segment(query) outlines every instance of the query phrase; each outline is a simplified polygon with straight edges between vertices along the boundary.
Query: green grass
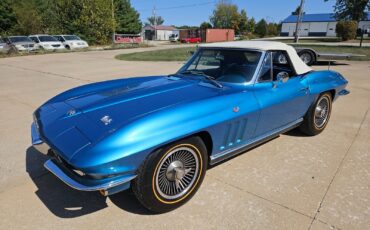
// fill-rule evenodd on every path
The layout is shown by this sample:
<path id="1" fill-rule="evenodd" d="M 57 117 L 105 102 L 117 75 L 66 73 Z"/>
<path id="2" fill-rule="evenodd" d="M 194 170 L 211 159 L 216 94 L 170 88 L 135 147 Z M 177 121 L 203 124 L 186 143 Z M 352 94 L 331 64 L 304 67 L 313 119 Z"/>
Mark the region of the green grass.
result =
<path id="1" fill-rule="evenodd" d="M 134 53 L 117 55 L 116 58 L 120 60 L 131 61 L 183 61 L 187 60 L 190 56 L 189 52 L 195 50 L 195 47 L 191 47 L 189 48 L 177 48 L 161 50 L 140 52 Z M 347 46 L 341 47 L 334 47 L 318 45 L 310 45 L 298 44 L 297 47 L 309 47 L 319 52 L 344 53 L 350 53 L 355 54 L 366 55 L 366 57 L 354 57 L 349 60 L 364 61 L 370 61 L 370 47 L 351 47 Z"/>
<path id="2" fill-rule="evenodd" d="M 153 51 L 149 51 L 141 52 L 126 54 L 117 55 L 116 58 L 120 60 L 131 61 L 184 61 L 188 59 L 191 56 L 190 51 L 193 51 L 197 48 L 193 47 L 189 47 L 185 48 L 178 48 L 161 50 Z"/>

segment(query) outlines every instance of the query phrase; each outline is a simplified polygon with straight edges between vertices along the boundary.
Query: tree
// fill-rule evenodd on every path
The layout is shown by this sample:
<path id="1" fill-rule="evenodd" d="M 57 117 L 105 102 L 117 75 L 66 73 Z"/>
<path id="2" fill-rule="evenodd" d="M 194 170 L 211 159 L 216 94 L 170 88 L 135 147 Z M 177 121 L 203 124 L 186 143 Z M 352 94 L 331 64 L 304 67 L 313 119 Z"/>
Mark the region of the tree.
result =
<path id="1" fill-rule="evenodd" d="M 255 32 L 256 22 L 254 18 L 252 16 L 252 18 L 248 20 L 247 27 L 247 31 L 251 33 L 254 33 Z"/>
<path id="2" fill-rule="evenodd" d="M 84 39 L 93 44 L 106 44 L 109 42 L 112 35 L 114 23 L 112 19 L 112 15 L 111 0 L 54 0 L 54 2 L 51 6 L 54 13 L 50 23 L 52 32 L 63 34 L 75 34 L 80 36 Z"/>
<path id="3" fill-rule="evenodd" d="M 336 32 L 338 37 L 339 37 L 344 41 L 345 41 L 357 38 L 356 37 L 357 30 L 358 26 L 358 23 L 355 21 L 339 21 L 336 26 Z"/>
<path id="4" fill-rule="evenodd" d="M 115 0 L 114 4 L 115 6 L 115 21 L 116 29 L 117 33 L 126 34 L 137 34 L 141 32 L 141 25 L 140 16 L 138 12 L 132 7 L 130 1 L 128 0 Z"/>
<path id="5" fill-rule="evenodd" d="M 12 22 L 16 25 L 14 27 L 12 33 L 19 35 L 28 35 L 32 34 L 45 33 L 42 19 L 37 8 L 36 2 L 34 1 L 26 1 L 24 0 L 17 3 L 16 7 L 14 7 L 14 11 L 16 16 L 16 20 Z"/>
<path id="6" fill-rule="evenodd" d="M 267 26 L 267 34 L 273 36 L 277 36 L 279 34 L 278 25 L 279 24 L 273 23 L 269 23 Z"/>
<path id="7" fill-rule="evenodd" d="M 107 44 L 110 40 L 112 34 L 112 30 L 114 23 L 112 19 L 111 10 L 111 0 L 93 0 L 95 1 L 87 0 L 79 0 L 82 1 L 82 6 L 81 13 L 78 19 L 73 22 L 74 28 L 70 33 L 75 33 L 82 34 L 86 39 L 92 43 L 97 44 Z"/>
<path id="8" fill-rule="evenodd" d="M 268 27 L 266 20 L 264 19 L 262 19 L 256 24 L 255 31 L 260 37 L 264 37 L 266 36 L 268 31 L 267 30 L 267 25 Z"/>
<path id="9" fill-rule="evenodd" d="M 366 10 L 370 10 L 370 1 L 368 0 L 337 0 L 334 9 L 336 19 L 341 20 L 353 20 L 358 22 L 366 18 L 367 16 Z M 324 0 L 327 1 L 329 0 Z"/>
<path id="10" fill-rule="evenodd" d="M 5 33 L 11 29 L 12 29 L 16 22 L 16 15 L 12 7 L 11 2 L 10 0 L 1 0 L 0 3 L 0 34 Z"/>
<path id="11" fill-rule="evenodd" d="M 248 20 L 246 11 L 243 8 L 240 13 L 240 19 L 239 24 L 238 28 L 239 26 L 239 31 L 237 31 L 241 34 L 245 34 L 248 30 Z"/>
<path id="12" fill-rule="evenodd" d="M 214 28 L 230 28 L 235 30 L 236 32 L 239 31 L 240 17 L 239 13 L 238 12 L 238 7 L 234 4 L 232 4 L 226 1 L 221 1 L 216 5 L 216 9 L 213 12 L 212 17 L 211 15 L 210 20 Z"/>
<path id="13" fill-rule="evenodd" d="M 207 29 L 212 28 L 212 25 L 208 22 L 203 22 L 202 24 L 201 22 L 200 29 Z"/>
<path id="14" fill-rule="evenodd" d="M 164 19 L 160 16 L 155 16 L 157 17 L 152 16 L 147 18 L 148 22 L 147 24 L 152 25 L 162 25 L 164 23 Z"/>

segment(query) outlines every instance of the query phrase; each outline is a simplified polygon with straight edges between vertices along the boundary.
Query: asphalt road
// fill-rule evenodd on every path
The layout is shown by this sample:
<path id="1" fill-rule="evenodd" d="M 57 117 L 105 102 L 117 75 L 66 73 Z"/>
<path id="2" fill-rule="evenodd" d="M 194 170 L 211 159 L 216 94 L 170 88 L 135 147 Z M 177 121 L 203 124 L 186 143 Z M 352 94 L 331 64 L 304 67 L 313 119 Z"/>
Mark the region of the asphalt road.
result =
<path id="1" fill-rule="evenodd" d="M 138 76 L 173 73 L 180 67 L 182 63 L 156 62 L 127 62 L 115 60 L 113 55 L 134 50 L 119 50 L 31 56 L 0 59 L 0 229 L 202 229 L 369 229 L 370 223 L 370 87 L 369 62 L 344 62 L 331 68 L 344 74 L 350 82 L 349 87 L 351 94 L 335 102 L 330 123 L 323 133 L 314 137 L 307 137 L 293 131 L 208 170 L 205 180 L 197 194 L 184 206 L 168 214 L 153 215 L 144 210 L 129 191 L 106 198 L 97 193 L 79 192 L 69 188 L 44 169 L 42 165 L 46 158 L 30 146 L 30 125 L 32 121 L 32 112 L 49 98 L 72 87 L 92 82 L 131 76 Z M 317 69 L 328 68 L 324 65 L 313 67 Z"/>

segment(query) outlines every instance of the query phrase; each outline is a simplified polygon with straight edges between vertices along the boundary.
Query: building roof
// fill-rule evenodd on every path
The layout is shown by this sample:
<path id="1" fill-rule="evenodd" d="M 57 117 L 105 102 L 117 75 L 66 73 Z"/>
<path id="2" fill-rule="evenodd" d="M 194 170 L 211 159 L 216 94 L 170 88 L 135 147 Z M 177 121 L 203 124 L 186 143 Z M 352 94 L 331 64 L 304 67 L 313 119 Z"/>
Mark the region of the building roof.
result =
<path id="1" fill-rule="evenodd" d="M 176 28 L 172 26 L 162 25 L 157 25 L 156 28 L 156 30 L 168 30 L 170 31 L 177 30 Z M 154 26 L 152 25 L 146 25 L 144 28 L 144 30 L 154 30 Z"/>
<path id="2" fill-rule="evenodd" d="M 267 41 L 234 41 L 232 42 L 226 42 L 210 43 L 198 45 L 201 47 L 210 48 L 237 48 L 257 50 L 267 51 L 270 50 L 282 50 L 287 52 L 297 74 L 304 74 L 313 70 L 305 64 L 299 57 L 295 49 L 291 46 L 281 42 Z"/>
<path id="3" fill-rule="evenodd" d="M 338 21 L 335 19 L 335 14 L 331 13 L 322 13 L 320 14 L 303 14 L 302 21 L 303 22 L 334 22 Z M 284 21 L 283 19 L 283 23 L 296 23 L 297 21 L 297 15 L 289 15 Z M 367 16 L 364 21 L 370 21 L 370 12 L 367 12 Z"/>

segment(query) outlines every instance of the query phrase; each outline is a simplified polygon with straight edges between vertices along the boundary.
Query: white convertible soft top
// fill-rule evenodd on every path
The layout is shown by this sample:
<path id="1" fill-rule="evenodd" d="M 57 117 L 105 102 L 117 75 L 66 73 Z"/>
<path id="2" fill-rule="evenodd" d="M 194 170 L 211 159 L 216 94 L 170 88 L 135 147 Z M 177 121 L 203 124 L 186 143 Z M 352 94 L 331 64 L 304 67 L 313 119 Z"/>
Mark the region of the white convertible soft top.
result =
<path id="1" fill-rule="evenodd" d="M 265 51 L 274 50 L 279 50 L 286 51 L 289 56 L 290 59 L 297 74 L 304 74 L 313 70 L 305 64 L 299 57 L 295 49 L 291 46 L 284 43 L 279 42 L 267 41 L 235 41 L 233 42 L 223 42 L 215 43 L 201 44 L 200 47 L 215 48 L 235 48 L 252 49 Z"/>

